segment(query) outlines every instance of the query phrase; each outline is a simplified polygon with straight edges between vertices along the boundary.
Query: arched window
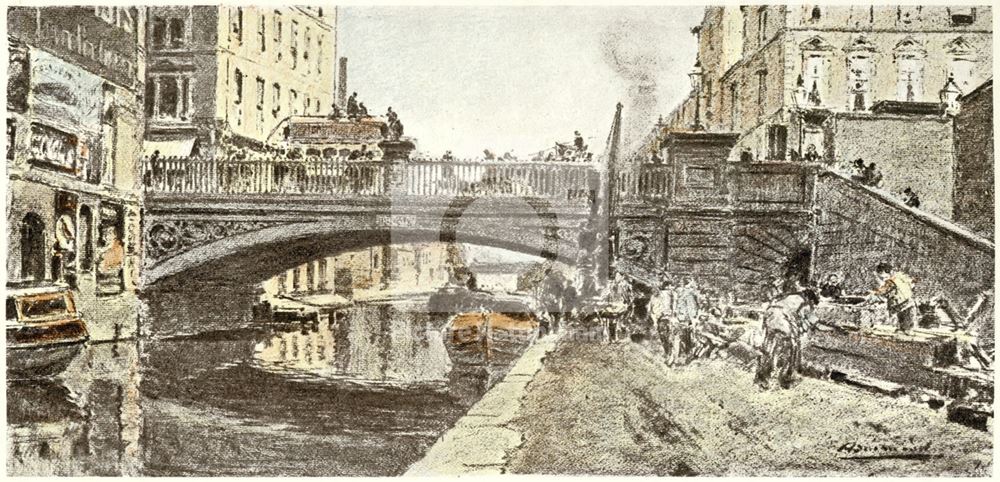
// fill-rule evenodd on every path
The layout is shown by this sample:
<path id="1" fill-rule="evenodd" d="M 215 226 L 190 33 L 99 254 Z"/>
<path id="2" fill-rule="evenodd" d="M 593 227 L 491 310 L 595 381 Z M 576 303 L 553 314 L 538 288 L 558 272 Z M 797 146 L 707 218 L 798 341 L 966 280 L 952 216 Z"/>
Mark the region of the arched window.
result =
<path id="1" fill-rule="evenodd" d="M 811 11 L 811 21 L 816 21 L 820 20 L 821 16 L 821 8 L 818 6 L 814 6 Z"/>
<path id="2" fill-rule="evenodd" d="M 38 281 L 45 279 L 46 252 L 45 245 L 45 226 L 40 216 L 34 213 L 27 213 L 22 221 L 20 228 L 21 278 Z"/>

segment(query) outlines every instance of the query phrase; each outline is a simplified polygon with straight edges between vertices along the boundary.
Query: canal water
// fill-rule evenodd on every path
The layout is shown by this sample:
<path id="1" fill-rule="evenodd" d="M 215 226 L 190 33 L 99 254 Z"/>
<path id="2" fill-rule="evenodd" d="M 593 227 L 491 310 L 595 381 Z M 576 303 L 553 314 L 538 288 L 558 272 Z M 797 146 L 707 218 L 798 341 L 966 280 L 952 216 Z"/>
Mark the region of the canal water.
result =
<path id="1" fill-rule="evenodd" d="M 454 343 L 447 329 L 449 314 L 425 313 L 414 303 L 364 305 L 347 308 L 316 324 L 255 325 L 159 339 L 91 344 L 60 377 L 47 381 L 8 381 L 8 475 L 304 475 L 394 475 L 403 473 L 495 383 L 509 370 L 509 359 L 502 364 L 478 362 Z M 506 348 L 521 351 L 523 344 Z"/>

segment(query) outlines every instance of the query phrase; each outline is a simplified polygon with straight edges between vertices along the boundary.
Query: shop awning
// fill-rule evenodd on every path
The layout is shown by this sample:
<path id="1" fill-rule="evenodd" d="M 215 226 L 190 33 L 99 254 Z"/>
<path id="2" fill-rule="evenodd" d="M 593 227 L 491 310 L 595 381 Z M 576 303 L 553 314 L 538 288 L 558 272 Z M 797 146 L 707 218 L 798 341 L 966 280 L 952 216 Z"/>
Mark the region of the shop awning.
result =
<path id="1" fill-rule="evenodd" d="M 160 157 L 186 157 L 190 156 L 195 142 L 195 137 L 190 138 L 162 141 L 144 141 L 144 156 L 149 157 L 158 151 Z"/>

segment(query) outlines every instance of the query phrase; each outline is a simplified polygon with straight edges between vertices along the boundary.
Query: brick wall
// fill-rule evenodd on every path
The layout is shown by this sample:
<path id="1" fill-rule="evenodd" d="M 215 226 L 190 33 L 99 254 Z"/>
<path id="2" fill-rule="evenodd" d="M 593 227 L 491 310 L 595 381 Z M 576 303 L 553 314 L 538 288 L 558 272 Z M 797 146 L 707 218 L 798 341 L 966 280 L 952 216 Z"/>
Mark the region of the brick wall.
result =
<path id="1" fill-rule="evenodd" d="M 839 114 L 833 121 L 830 134 L 834 141 L 834 159 L 838 162 L 847 164 L 859 158 L 876 163 L 883 175 L 883 191 L 899 196 L 908 186 L 917 192 L 921 201 L 921 210 L 946 219 L 952 218 L 954 180 L 952 128 L 950 120 L 933 116 L 876 115 L 872 114 Z"/>
<path id="2" fill-rule="evenodd" d="M 979 292 L 993 284 L 994 244 L 948 222 L 906 207 L 899 201 L 854 183 L 835 173 L 825 172 L 819 176 L 816 192 L 816 206 L 819 212 L 814 259 L 814 279 L 823 279 L 829 272 L 840 271 L 845 275 L 847 292 L 864 293 L 876 287 L 877 281 L 873 272 L 876 264 L 884 261 L 909 274 L 916 281 L 914 293 L 918 299 L 927 299 L 939 294 L 945 295 L 959 307 L 968 307 Z"/>
<path id="3" fill-rule="evenodd" d="M 957 222 L 986 238 L 992 239 L 994 234 L 994 162 L 992 81 L 963 98 L 961 110 L 954 120 L 955 165 L 955 196 L 954 217 Z"/>

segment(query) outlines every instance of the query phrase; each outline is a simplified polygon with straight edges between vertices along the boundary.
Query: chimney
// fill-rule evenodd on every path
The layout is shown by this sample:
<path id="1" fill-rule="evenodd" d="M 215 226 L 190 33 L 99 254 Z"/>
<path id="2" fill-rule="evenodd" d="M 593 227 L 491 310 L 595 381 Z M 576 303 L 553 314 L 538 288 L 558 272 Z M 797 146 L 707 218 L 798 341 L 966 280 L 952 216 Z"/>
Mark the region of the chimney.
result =
<path id="1" fill-rule="evenodd" d="M 346 106 L 347 78 L 347 57 L 340 57 L 339 61 L 337 95 L 337 102 L 342 107 Z"/>

